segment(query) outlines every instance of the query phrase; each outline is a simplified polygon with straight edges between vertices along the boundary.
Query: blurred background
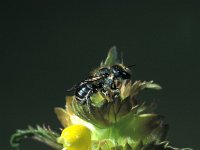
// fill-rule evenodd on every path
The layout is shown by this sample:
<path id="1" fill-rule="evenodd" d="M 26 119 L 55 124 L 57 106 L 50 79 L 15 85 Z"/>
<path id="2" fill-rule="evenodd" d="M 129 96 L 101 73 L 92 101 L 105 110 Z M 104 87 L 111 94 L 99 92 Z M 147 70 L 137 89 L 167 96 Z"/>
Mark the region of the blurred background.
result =
<path id="1" fill-rule="evenodd" d="M 154 1 L 154 3 L 141 1 L 140 2 L 134 1 L 130 2 L 120 1 L 93 1 L 89 2 L 83 1 L 70 1 L 37 0 L 24 2 L 14 1 L 1 2 L 0 9 L 1 18 L 0 25 L 0 68 L 1 72 L 0 85 L 1 97 L 0 150 L 12 150 L 9 144 L 9 139 L 11 135 L 17 129 L 25 129 L 28 125 L 45 124 L 56 130 L 61 127 L 54 113 L 53 108 L 57 106 L 64 107 L 65 103 L 65 96 L 71 94 L 66 92 L 72 85 L 86 77 L 91 70 L 98 66 L 101 61 L 105 58 L 110 47 L 116 45 L 120 53 L 123 52 L 125 64 L 137 64 L 132 70 L 133 74 L 133 80 L 153 80 L 163 86 L 163 90 L 159 91 L 148 90 L 141 93 L 140 100 L 149 102 L 155 100 L 158 105 L 157 113 L 166 116 L 166 120 L 170 125 L 170 129 L 168 138 L 173 146 L 180 147 L 193 147 L 195 150 L 200 149 L 199 139 L 200 135 L 200 97 L 199 92 L 200 78 L 200 46 L 199 42 L 200 28 L 200 5 L 192 1 L 188 2 L 178 1 Z M 21 144 L 21 150 L 49 150 L 50 148 L 35 141 L 27 140 Z"/>

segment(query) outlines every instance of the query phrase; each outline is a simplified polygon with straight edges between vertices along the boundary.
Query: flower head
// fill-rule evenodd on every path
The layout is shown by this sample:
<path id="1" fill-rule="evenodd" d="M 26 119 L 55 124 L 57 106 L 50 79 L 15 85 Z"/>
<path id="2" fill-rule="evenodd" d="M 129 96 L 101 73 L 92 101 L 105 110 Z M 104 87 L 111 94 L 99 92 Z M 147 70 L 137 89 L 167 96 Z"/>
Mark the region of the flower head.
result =
<path id="1" fill-rule="evenodd" d="M 159 115 L 152 113 L 153 105 L 147 106 L 144 104 L 138 104 L 136 96 L 138 95 L 140 91 L 146 88 L 155 89 L 162 89 L 158 84 L 156 84 L 152 81 L 147 82 L 145 81 L 136 81 L 132 83 L 131 79 L 121 80 L 119 86 L 120 96 L 110 100 L 99 92 L 92 95 L 90 99 L 91 101 L 91 105 L 89 109 L 87 104 L 81 104 L 76 100 L 75 96 L 67 96 L 66 103 L 66 109 L 56 108 L 55 111 L 59 119 L 64 126 L 65 127 L 76 124 L 81 124 L 85 126 L 90 129 L 91 133 L 92 146 L 95 150 L 95 148 L 106 149 L 105 147 L 114 148 L 121 147 L 123 148 L 128 146 L 133 149 L 139 145 L 143 147 L 155 142 L 159 143 L 165 139 L 168 127 L 163 121 L 163 117 Z M 124 65 L 122 64 L 124 63 L 119 61 L 115 47 L 109 51 L 108 56 L 105 61 L 101 63 L 100 67 L 107 67 L 116 64 Z"/>
<path id="2" fill-rule="evenodd" d="M 87 82 L 95 82 L 94 85 L 87 86 L 79 93 L 86 93 L 86 96 L 90 99 L 82 99 L 75 94 L 66 98 L 66 107 L 65 109 L 57 107 L 54 109 L 56 114 L 64 129 L 62 131 L 61 136 L 49 128 L 37 126 L 37 128 L 30 127 L 26 130 L 18 130 L 11 138 L 11 145 L 14 147 L 18 147 L 21 140 L 28 137 L 37 140 L 46 144 L 57 150 L 82 150 L 179 150 L 170 146 L 168 142 L 166 142 L 166 137 L 168 129 L 168 125 L 164 121 L 164 117 L 154 113 L 155 105 L 153 104 L 149 105 L 137 101 L 137 95 L 144 89 L 151 89 L 158 90 L 162 87 L 152 81 L 132 81 L 130 77 L 131 75 L 130 71 L 123 63 L 123 61 L 118 59 L 117 54 L 116 47 L 112 47 L 105 61 L 102 61 L 99 67 L 91 72 L 92 80 L 85 80 L 82 85 L 87 85 Z M 84 89 L 94 87 L 95 87 L 95 92 L 87 93 Z M 103 78 L 103 82 L 99 82 L 97 81 Z M 105 76 L 100 76 L 103 72 L 108 74 L 102 74 Z M 100 90 L 96 87 L 103 87 Z M 182 150 L 192 150 L 190 149 L 179 149 Z M 84 103 L 80 103 L 81 100 Z"/>

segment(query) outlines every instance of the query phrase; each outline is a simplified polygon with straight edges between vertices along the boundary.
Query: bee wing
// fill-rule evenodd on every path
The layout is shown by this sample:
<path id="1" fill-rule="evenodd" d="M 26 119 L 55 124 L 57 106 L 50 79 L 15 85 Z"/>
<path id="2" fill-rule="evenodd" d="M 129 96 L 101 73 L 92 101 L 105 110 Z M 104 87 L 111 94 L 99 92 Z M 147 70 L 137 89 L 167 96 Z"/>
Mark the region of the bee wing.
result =
<path id="1" fill-rule="evenodd" d="M 67 90 L 68 92 L 73 91 L 76 89 L 78 88 L 76 87 L 80 87 L 79 86 L 84 84 L 88 82 L 92 82 L 97 81 L 105 77 L 103 76 L 90 76 L 89 78 L 85 79 L 85 80 L 80 82 L 80 83 L 74 85 L 74 86 Z"/>
<path id="2" fill-rule="evenodd" d="M 91 77 L 83 81 L 88 82 L 92 82 L 97 81 L 105 77 L 103 76 L 93 76 L 95 77 Z"/>
<path id="3" fill-rule="evenodd" d="M 91 71 L 90 71 L 89 75 L 94 77 L 96 72 L 97 72 L 104 67 L 99 67 L 97 68 L 96 68 Z"/>

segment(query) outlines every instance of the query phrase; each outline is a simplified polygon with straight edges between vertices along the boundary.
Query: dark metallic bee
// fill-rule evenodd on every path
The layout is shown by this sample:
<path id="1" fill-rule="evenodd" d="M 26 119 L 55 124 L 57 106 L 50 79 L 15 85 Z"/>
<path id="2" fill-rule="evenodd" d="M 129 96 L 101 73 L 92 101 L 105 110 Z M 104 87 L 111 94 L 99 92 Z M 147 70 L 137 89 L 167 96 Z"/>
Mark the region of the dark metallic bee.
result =
<path id="1" fill-rule="evenodd" d="M 95 93 L 100 92 L 106 97 L 111 100 L 119 96 L 120 94 L 119 88 L 118 87 L 118 83 L 119 83 L 123 80 L 130 79 L 131 75 L 129 69 L 126 67 L 120 64 L 117 64 L 110 67 L 104 67 L 96 69 L 88 78 L 75 85 L 75 86 L 68 90 L 69 91 L 74 90 L 75 92 L 75 96 L 76 100 L 82 104 L 86 103 L 89 107 L 90 105 L 90 97 Z"/>
<path id="2" fill-rule="evenodd" d="M 95 77 L 104 76 L 105 78 L 103 79 L 102 88 L 100 90 L 107 99 L 112 101 L 115 98 L 119 97 L 120 93 L 118 86 L 118 84 L 120 84 L 122 80 L 126 80 L 131 78 L 130 70 L 126 67 L 120 64 L 117 64 L 110 67 L 105 67 L 101 68 L 95 72 L 93 76 Z"/>

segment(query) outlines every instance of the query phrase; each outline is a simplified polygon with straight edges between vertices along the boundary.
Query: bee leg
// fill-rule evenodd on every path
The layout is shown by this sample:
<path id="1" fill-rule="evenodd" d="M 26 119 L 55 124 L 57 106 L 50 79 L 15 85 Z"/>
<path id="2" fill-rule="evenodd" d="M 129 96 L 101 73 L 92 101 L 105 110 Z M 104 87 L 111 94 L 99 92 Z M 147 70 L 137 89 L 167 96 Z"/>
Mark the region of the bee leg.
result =
<path id="1" fill-rule="evenodd" d="M 81 98 L 77 96 L 75 96 L 75 100 L 76 99 L 78 103 L 83 104 L 85 103 L 85 99 Z"/>

